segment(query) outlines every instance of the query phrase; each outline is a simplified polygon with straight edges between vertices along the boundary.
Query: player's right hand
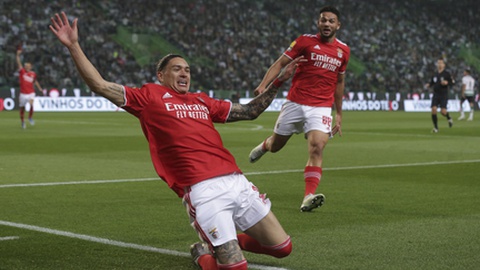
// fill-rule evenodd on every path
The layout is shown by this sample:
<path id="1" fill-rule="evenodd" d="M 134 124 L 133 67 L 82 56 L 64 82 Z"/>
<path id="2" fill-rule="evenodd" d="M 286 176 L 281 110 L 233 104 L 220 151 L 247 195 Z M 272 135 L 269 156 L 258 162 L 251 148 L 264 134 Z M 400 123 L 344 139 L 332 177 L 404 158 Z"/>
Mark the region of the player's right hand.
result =
<path id="1" fill-rule="evenodd" d="M 264 92 L 266 90 L 263 88 L 258 88 L 254 90 L 254 96 L 257 96 Z"/>

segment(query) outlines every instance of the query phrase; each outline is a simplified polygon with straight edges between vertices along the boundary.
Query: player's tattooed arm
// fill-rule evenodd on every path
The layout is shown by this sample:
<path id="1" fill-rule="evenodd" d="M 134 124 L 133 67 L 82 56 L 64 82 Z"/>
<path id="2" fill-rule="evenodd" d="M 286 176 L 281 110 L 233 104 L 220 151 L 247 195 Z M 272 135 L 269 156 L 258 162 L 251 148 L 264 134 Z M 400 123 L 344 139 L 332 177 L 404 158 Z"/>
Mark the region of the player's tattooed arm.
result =
<path id="1" fill-rule="evenodd" d="M 216 257 L 220 264 L 231 264 L 239 262 L 243 260 L 244 260 L 244 258 L 241 250 L 236 240 L 231 240 L 231 241 L 216 247 L 214 247 Z"/>
<path id="2" fill-rule="evenodd" d="M 232 104 L 232 108 L 229 116 L 226 122 L 232 122 L 240 120 L 252 120 L 257 118 L 271 103 L 276 96 L 278 88 L 272 84 L 270 84 L 266 91 L 256 97 L 247 104 L 242 104 L 236 103 Z"/>
<path id="3" fill-rule="evenodd" d="M 123 105 L 125 101 L 124 96 L 124 91 L 122 86 L 118 84 L 104 80 L 99 72 L 89 59 L 88 59 L 80 45 L 79 40 L 77 23 L 79 19 L 74 19 L 71 24 L 65 12 L 61 12 L 61 14 L 55 14 L 55 16 L 51 18 L 51 24 L 49 28 L 58 39 L 68 50 L 79 74 L 92 91 L 106 98 L 118 106 Z"/>
<path id="4" fill-rule="evenodd" d="M 308 61 L 301 56 L 291 61 L 283 70 L 282 70 L 278 76 L 268 87 L 266 91 L 256 97 L 247 104 L 242 105 L 237 103 L 233 104 L 230 114 L 226 122 L 232 122 L 240 120 L 252 120 L 257 118 L 271 103 L 277 94 L 278 88 L 294 74 L 299 63 Z"/>
<path id="5" fill-rule="evenodd" d="M 124 95 L 125 95 L 123 86 L 119 84 L 108 82 L 103 89 L 102 89 L 100 94 L 109 100 L 113 103 L 118 106 L 123 106 L 125 102 Z"/>

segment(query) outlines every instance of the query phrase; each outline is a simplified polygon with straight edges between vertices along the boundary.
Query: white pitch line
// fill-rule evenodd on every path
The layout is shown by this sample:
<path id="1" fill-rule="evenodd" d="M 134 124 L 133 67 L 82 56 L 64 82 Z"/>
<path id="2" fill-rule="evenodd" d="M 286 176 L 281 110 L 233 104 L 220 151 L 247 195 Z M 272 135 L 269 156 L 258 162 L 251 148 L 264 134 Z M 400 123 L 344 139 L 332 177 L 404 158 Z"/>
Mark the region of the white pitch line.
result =
<path id="1" fill-rule="evenodd" d="M 96 237 L 82 234 L 78 234 L 70 232 L 58 230 L 31 225 L 4 221 L 0 220 L 0 225 L 8 226 L 23 229 L 45 233 L 61 236 L 78 239 L 104 244 L 120 247 L 130 248 L 140 250 L 159 253 L 169 255 L 185 257 L 190 257 L 191 255 L 189 253 L 166 249 L 130 243 L 123 242 L 109 239 Z M 268 270 L 287 270 L 289 269 L 275 267 L 252 264 L 249 264 L 249 267 L 253 269 Z"/>
<path id="2" fill-rule="evenodd" d="M 185 256 L 183 257 L 191 256 L 188 253 L 175 251 L 164 249 L 134 244 L 117 241 L 104 238 L 100 238 L 87 235 L 79 234 L 47 228 L 31 225 L 24 224 L 5 221 L 0 220 L 0 225 L 2 225 L 34 231 L 56 235 L 62 236 L 95 242 L 105 244 L 117 246 L 122 247 L 132 248 L 146 251 L 150 251 L 164 254 L 180 256 Z"/>
<path id="3" fill-rule="evenodd" d="M 190 257 L 188 253 L 164 249 L 117 241 L 109 239 L 96 237 L 51 229 L 36 226 L 3 221 L 0 220 L 0 225 L 15 227 L 25 229 L 47 233 L 74 238 L 100 243 L 117 246 L 131 248 L 148 251 L 177 256 Z M 324 170 L 352 170 L 365 169 L 386 168 L 399 167 L 422 166 L 426 166 L 452 164 L 472 163 L 476 163 L 480 162 L 480 158 L 476 160 L 450 161 L 437 161 L 421 163 L 392 164 L 344 167 L 328 168 L 324 168 Z M 16 184 L 0 185 L 0 188 L 19 187 L 44 186 L 66 185 L 89 184 L 110 183 L 129 182 L 152 181 L 158 181 L 158 178 L 142 178 L 140 179 L 128 179 L 106 180 L 81 181 L 63 182 L 38 183 L 26 184 Z M 285 170 L 256 172 L 248 172 L 244 175 L 277 174 L 296 172 L 301 172 L 304 170 L 298 169 L 294 170 Z M 289 269 L 251 264 L 248 265 L 253 269 L 268 270 L 287 270 Z"/>
<path id="4" fill-rule="evenodd" d="M 447 161 L 437 161 L 418 163 L 393 164 L 378 165 L 364 166 L 339 167 L 335 168 L 326 168 L 323 170 L 346 170 L 367 169 L 383 168 L 402 167 L 427 166 L 438 165 L 458 164 L 473 163 L 479 163 L 480 159 L 475 159 L 477 160 L 469 160 Z"/>
<path id="5" fill-rule="evenodd" d="M 443 165 L 452 164 L 475 163 L 480 163 L 480 158 L 475 160 L 471 160 L 451 161 L 438 161 L 419 163 L 394 164 L 375 165 L 357 166 L 343 167 L 323 168 L 323 171 L 329 171 L 352 170 L 369 169 L 384 168 L 405 167 L 422 166 Z M 273 174 L 277 174 L 297 172 L 303 172 L 303 169 L 294 169 L 290 170 L 285 170 L 271 171 L 257 172 L 243 173 L 246 175 L 252 175 Z"/>
<path id="6" fill-rule="evenodd" d="M 0 185 L 0 188 L 19 187 L 45 186 L 69 185 L 90 184 L 114 183 L 128 182 L 147 181 L 157 181 L 161 179 L 157 178 L 141 178 L 139 179 L 123 179 L 103 180 L 99 180 L 81 181 L 59 182 L 36 183 L 22 184 L 12 184 Z"/>
<path id="7" fill-rule="evenodd" d="M 20 238 L 17 236 L 7 236 L 5 237 L 0 237 L 0 241 L 15 240 Z"/>
<path id="8" fill-rule="evenodd" d="M 387 164 L 359 166 L 339 167 L 327 168 L 323 168 L 324 171 L 356 170 L 365 169 L 387 168 L 404 167 L 425 166 L 442 165 L 455 164 L 476 163 L 480 163 L 480 158 L 475 160 L 469 160 L 447 161 L 437 161 L 418 163 L 392 164 Z M 71 185 L 112 183 L 131 182 L 158 181 L 162 179 L 156 178 L 139 178 L 137 179 L 123 179 L 101 180 L 78 181 L 64 182 L 31 183 L 27 184 L 10 184 L 0 185 L 0 188 L 25 187 L 44 186 Z M 288 173 L 303 172 L 303 169 L 294 169 L 290 170 L 263 171 L 257 172 L 245 172 L 244 175 L 256 175 L 279 174 Z"/>

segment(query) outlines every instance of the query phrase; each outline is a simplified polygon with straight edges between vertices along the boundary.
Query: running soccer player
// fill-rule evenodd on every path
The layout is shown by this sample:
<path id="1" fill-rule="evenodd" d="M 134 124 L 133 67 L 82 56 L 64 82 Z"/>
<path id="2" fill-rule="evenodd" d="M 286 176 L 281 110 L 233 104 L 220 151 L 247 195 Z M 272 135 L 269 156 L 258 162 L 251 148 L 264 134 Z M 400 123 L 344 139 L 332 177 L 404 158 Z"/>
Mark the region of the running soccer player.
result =
<path id="1" fill-rule="evenodd" d="M 255 93 L 263 93 L 270 82 L 279 74 L 282 69 L 299 56 L 303 56 L 308 62 L 300 64 L 292 80 L 292 85 L 288 93 L 287 101 L 283 106 L 274 127 L 274 133 L 253 149 L 249 156 L 250 162 L 256 162 L 268 151 L 275 153 L 284 147 L 293 134 L 304 133 L 308 143 L 308 160 L 304 169 L 304 177 L 305 184 L 304 197 L 300 208 L 301 212 L 308 212 L 324 204 L 325 196 L 321 193 L 315 194 L 322 175 L 323 153 L 329 138 L 337 133 L 341 136 L 342 110 L 342 102 L 345 84 L 345 74 L 350 54 L 350 48 L 335 36 L 340 27 L 340 12 L 334 6 L 327 6 L 320 9 L 317 25 L 318 34 L 304 34 L 291 43 L 290 47 L 284 52 L 268 70 Z M 332 105 L 336 105 L 335 125 L 332 129 Z"/>

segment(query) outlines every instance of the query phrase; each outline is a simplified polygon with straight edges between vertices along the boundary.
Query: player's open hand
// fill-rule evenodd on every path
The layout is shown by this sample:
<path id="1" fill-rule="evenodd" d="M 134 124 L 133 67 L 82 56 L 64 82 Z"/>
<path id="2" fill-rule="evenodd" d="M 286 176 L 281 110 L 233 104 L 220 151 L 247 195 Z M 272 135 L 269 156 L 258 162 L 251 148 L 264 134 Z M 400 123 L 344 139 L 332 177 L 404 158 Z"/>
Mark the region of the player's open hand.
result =
<path id="1" fill-rule="evenodd" d="M 338 132 L 339 136 L 343 136 L 342 135 L 341 127 L 337 125 L 336 125 L 332 128 L 331 135 L 330 137 L 333 138 Z"/>
<path id="2" fill-rule="evenodd" d="M 340 137 L 342 136 L 342 132 L 341 127 L 342 118 L 341 115 L 337 114 L 335 117 L 335 125 L 332 129 L 331 134 L 331 138 L 332 138 L 338 133 Z"/>
<path id="3" fill-rule="evenodd" d="M 303 56 L 299 56 L 290 62 L 281 72 L 278 77 L 279 80 L 283 82 L 286 81 L 292 77 L 295 72 L 297 67 L 300 62 L 305 62 L 308 60 L 303 58 L 305 57 Z"/>
<path id="4" fill-rule="evenodd" d="M 78 19 L 76 17 L 73 22 L 71 26 L 65 13 L 66 12 L 61 12 L 61 16 L 57 13 L 56 15 L 50 19 L 52 24 L 49 27 L 51 31 L 55 34 L 62 44 L 69 48 L 73 44 L 78 42 L 78 32 L 77 23 Z"/>

